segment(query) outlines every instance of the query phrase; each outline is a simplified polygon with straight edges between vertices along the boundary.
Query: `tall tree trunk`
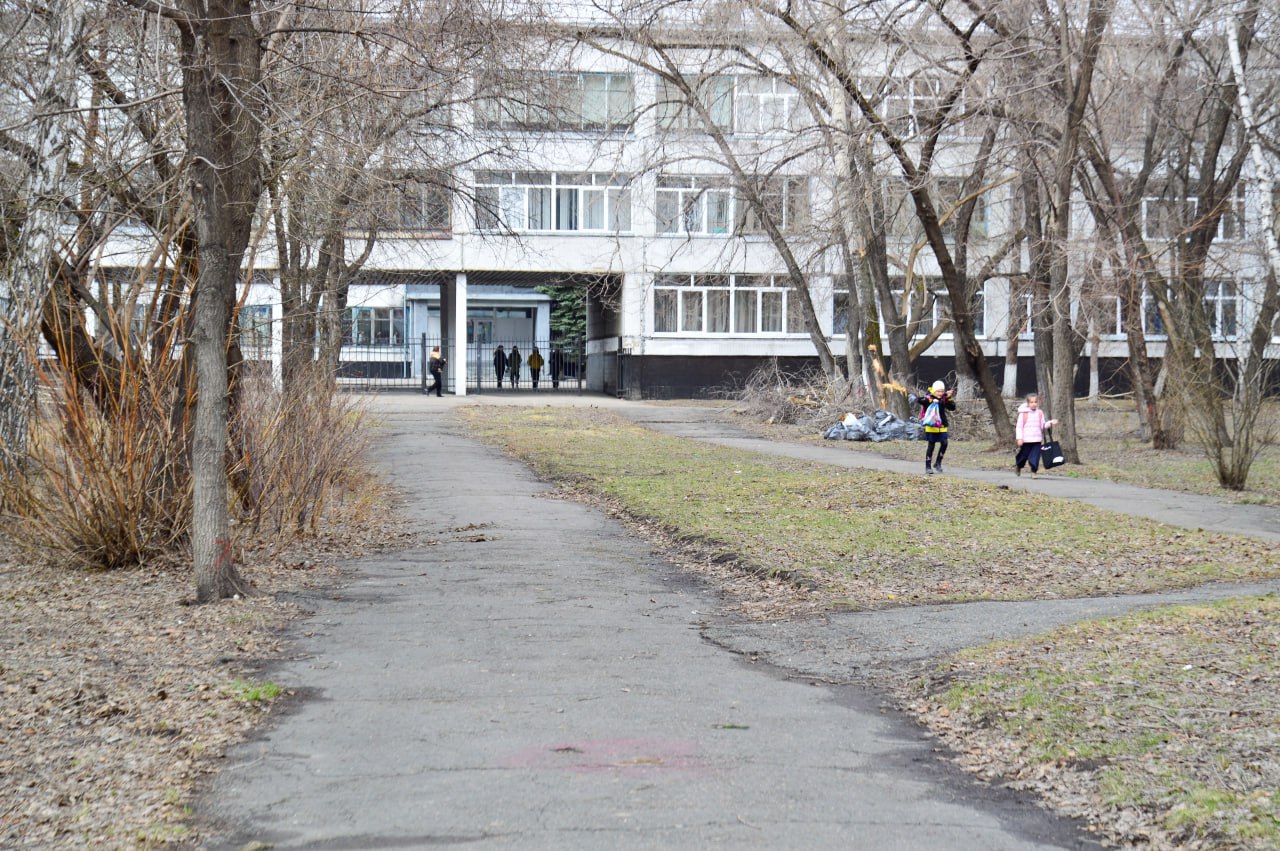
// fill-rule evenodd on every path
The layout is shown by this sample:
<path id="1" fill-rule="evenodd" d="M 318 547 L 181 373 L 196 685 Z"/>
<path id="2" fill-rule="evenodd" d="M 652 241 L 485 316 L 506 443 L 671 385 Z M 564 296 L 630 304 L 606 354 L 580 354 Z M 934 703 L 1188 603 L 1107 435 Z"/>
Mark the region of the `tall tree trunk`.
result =
<path id="1" fill-rule="evenodd" d="M 76 54 L 84 28 L 85 8 L 83 0 L 50 0 L 47 8 L 49 29 L 43 69 L 34 105 L 36 115 L 33 156 L 26 194 L 28 210 L 8 267 L 0 278 L 0 306 L 4 312 L 0 324 L 0 475 L 10 475 L 17 469 L 26 450 L 29 418 L 35 403 L 35 356 L 40 327 L 52 281 L 57 236 L 67 192 L 64 184 L 72 138 L 70 125 L 77 120 L 72 109 L 76 103 Z"/>
<path id="2" fill-rule="evenodd" d="M 195 320 L 191 341 L 195 354 L 197 390 L 191 449 L 193 485 L 192 544 L 198 602 L 225 598 L 249 590 L 235 567 L 229 520 L 227 455 L 229 391 L 228 348 L 234 323 L 230 311 L 261 190 L 261 152 L 259 138 L 261 42 L 255 28 L 250 0 L 212 0 L 200 5 L 191 0 L 171 15 L 182 33 L 183 89 L 191 164 L 191 186 L 199 248 L 199 268 L 195 293 Z"/>

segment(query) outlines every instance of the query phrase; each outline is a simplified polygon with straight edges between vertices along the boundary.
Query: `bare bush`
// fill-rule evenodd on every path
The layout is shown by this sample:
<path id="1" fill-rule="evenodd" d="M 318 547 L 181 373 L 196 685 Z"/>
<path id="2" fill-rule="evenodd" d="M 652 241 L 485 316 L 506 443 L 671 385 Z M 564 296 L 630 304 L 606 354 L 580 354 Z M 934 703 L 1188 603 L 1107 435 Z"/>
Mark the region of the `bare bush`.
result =
<path id="1" fill-rule="evenodd" d="M 167 416 L 174 396 L 176 361 L 165 358 L 161 364 L 126 357 L 114 379 L 117 385 L 101 404 L 92 398 L 65 366 L 55 361 L 39 367 L 44 400 L 33 424 L 24 474 L 4 480 L 7 525 L 16 543 L 45 558 L 58 557 L 76 566 L 104 569 L 128 566 L 176 548 L 188 535 L 192 490 L 184 459 L 185 443 L 181 428 Z"/>
<path id="2" fill-rule="evenodd" d="M 57 361 L 42 365 L 43 403 L 33 426 L 24 475 L 7 478 L 0 486 L 5 522 L 12 538 L 34 557 L 89 569 L 114 569 L 147 562 L 166 554 L 187 554 L 192 508 L 184 416 L 170 417 L 175 404 L 177 360 L 124 359 L 107 402 L 96 402 Z M 287 396 L 275 389 L 266 375 L 249 372 L 241 378 L 241 399 L 232 434 L 232 546 L 278 550 L 299 539 L 313 537 L 325 521 L 359 520 L 380 487 L 362 459 L 367 446 L 362 417 L 348 397 L 337 395 L 323 378 L 305 382 Z"/>
<path id="3" fill-rule="evenodd" d="M 286 393 L 276 389 L 266 373 L 250 373 L 242 379 L 240 408 L 232 429 L 238 456 L 232 476 L 241 508 L 241 525 L 257 542 L 275 548 L 317 532 L 321 521 L 348 519 L 360 515 L 376 485 L 363 458 L 369 444 L 363 415 L 349 397 L 336 393 L 323 369 L 315 368 L 303 379 L 295 381 Z"/>
<path id="4" fill-rule="evenodd" d="M 830 377 L 815 368 L 795 374 L 783 371 L 772 359 L 756 368 L 735 395 L 749 416 L 767 424 L 791 424 L 816 427 L 829 425 L 847 412 L 871 411 L 879 407 L 878 402 L 869 397 L 859 383 Z"/>

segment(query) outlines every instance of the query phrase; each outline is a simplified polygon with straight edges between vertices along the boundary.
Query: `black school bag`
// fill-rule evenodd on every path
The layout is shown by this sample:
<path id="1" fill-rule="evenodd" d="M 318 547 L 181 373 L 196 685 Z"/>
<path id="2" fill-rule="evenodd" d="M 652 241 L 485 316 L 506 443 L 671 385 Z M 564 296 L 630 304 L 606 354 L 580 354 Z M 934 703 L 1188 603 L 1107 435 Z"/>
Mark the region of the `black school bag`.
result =
<path id="1" fill-rule="evenodd" d="M 1052 438 L 1052 427 L 1045 429 L 1045 434 L 1041 449 L 1041 462 L 1046 469 L 1051 469 L 1062 465 L 1066 463 L 1064 454 L 1059 443 Z"/>

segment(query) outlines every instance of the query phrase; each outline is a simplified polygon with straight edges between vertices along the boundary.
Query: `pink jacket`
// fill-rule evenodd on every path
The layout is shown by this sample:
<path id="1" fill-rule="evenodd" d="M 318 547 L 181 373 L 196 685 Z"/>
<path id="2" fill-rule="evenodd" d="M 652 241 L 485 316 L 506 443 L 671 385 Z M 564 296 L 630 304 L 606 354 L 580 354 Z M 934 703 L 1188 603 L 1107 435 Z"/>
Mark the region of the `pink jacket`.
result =
<path id="1" fill-rule="evenodd" d="M 1034 410 L 1024 402 L 1018 409 L 1016 432 L 1016 437 L 1019 442 L 1026 443 L 1039 442 L 1043 441 L 1046 419 L 1043 411 L 1038 408 Z"/>

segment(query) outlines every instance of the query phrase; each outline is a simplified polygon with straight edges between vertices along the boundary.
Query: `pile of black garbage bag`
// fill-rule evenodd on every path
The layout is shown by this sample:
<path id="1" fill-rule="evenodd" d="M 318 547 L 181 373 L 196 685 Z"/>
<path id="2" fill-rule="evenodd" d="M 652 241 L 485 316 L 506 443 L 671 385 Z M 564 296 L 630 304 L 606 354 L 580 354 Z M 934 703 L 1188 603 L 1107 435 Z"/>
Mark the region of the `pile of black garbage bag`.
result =
<path id="1" fill-rule="evenodd" d="M 924 428 L 920 423 L 913 421 L 906 421 L 885 410 L 877 410 L 873 414 L 849 415 L 842 420 L 829 427 L 824 433 L 824 438 L 831 440 L 847 440 L 880 442 L 890 440 L 911 440 L 924 439 Z"/>

